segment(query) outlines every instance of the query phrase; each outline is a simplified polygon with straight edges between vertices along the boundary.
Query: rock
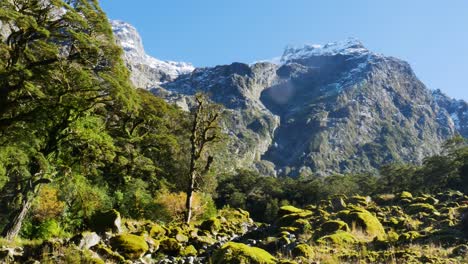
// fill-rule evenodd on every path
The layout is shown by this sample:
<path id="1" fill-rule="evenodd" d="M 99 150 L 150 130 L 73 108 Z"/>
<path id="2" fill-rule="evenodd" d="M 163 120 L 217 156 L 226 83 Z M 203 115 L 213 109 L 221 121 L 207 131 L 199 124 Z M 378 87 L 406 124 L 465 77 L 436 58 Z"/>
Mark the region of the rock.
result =
<path id="1" fill-rule="evenodd" d="M 439 200 L 431 196 L 427 196 L 423 198 L 422 202 L 425 203 L 432 205 L 437 205 L 439 202 Z"/>
<path id="2" fill-rule="evenodd" d="M 137 259 L 143 256 L 149 249 L 148 245 L 145 240 L 144 237 L 131 234 L 121 234 L 123 235 L 118 235 L 110 239 L 110 244 L 112 249 L 116 251 L 126 258 L 131 259 Z"/>
<path id="3" fill-rule="evenodd" d="M 365 232 L 367 236 L 373 237 L 369 240 L 371 240 L 375 237 L 384 241 L 386 234 L 382 225 L 378 219 L 368 211 L 364 209 L 360 208 L 356 208 L 349 213 L 344 219 L 349 225 L 354 226 L 360 229 Z"/>
<path id="4" fill-rule="evenodd" d="M 181 256 L 197 256 L 198 253 L 196 249 L 193 245 L 189 245 L 183 249 L 181 253 Z"/>
<path id="5" fill-rule="evenodd" d="M 211 218 L 206 220 L 201 223 L 200 228 L 202 230 L 208 231 L 212 233 L 214 233 L 220 230 L 221 228 L 221 221 L 217 218 L 213 217 Z"/>
<path id="6" fill-rule="evenodd" d="M 409 192 L 408 191 L 404 191 L 400 193 L 399 198 L 402 199 L 407 199 L 411 200 L 413 199 L 413 195 Z"/>
<path id="7" fill-rule="evenodd" d="M 109 211 L 96 213 L 91 219 L 89 224 L 92 230 L 98 233 L 104 233 L 108 231 L 110 231 L 116 233 L 121 233 L 121 218 L 120 213 L 116 210 L 114 209 Z"/>
<path id="8" fill-rule="evenodd" d="M 217 240 L 209 236 L 198 236 L 194 238 L 194 241 L 196 245 L 201 246 L 205 245 L 208 246 L 215 244 L 217 241 Z"/>
<path id="9" fill-rule="evenodd" d="M 298 219 L 294 221 L 291 226 L 299 229 L 299 231 L 303 233 L 311 230 L 312 228 L 312 227 L 309 221 L 305 219 Z"/>
<path id="10" fill-rule="evenodd" d="M 292 249 L 291 253 L 293 257 L 297 258 L 298 257 L 303 257 L 310 260 L 310 259 L 314 258 L 315 255 L 313 249 L 309 245 L 305 244 L 300 244 L 298 245 Z"/>
<path id="11" fill-rule="evenodd" d="M 409 243 L 407 242 L 412 242 L 420 237 L 421 237 L 420 233 L 416 231 L 411 231 L 404 233 L 400 235 L 398 241 L 400 242 Z"/>
<path id="12" fill-rule="evenodd" d="M 407 206 L 406 211 L 409 214 L 425 213 L 429 214 L 433 214 L 437 212 L 437 211 L 433 205 L 425 203 L 414 203 L 416 204 L 411 204 Z"/>
<path id="13" fill-rule="evenodd" d="M 375 202 L 380 206 L 384 206 L 392 204 L 396 197 L 394 194 L 383 194 L 379 195 L 376 195 L 378 196 L 374 197 Z"/>
<path id="14" fill-rule="evenodd" d="M 176 256 L 180 255 L 180 254 L 182 247 L 176 239 L 172 238 L 168 238 L 161 241 L 160 242 L 159 251 L 165 254 L 172 256 Z"/>
<path id="15" fill-rule="evenodd" d="M 175 239 L 179 242 L 183 243 L 188 242 L 189 238 L 186 235 L 182 234 L 176 234 Z"/>
<path id="16" fill-rule="evenodd" d="M 304 211 L 303 209 L 300 209 L 293 206 L 287 205 L 289 206 L 283 206 L 279 208 L 278 215 L 280 217 L 282 216 L 296 213 L 300 213 Z"/>
<path id="17" fill-rule="evenodd" d="M 370 196 L 365 196 L 367 197 L 356 195 L 354 195 L 348 199 L 348 203 L 349 201 L 350 203 L 362 206 L 367 206 L 372 200 Z"/>
<path id="18" fill-rule="evenodd" d="M 79 235 L 79 239 L 76 244 L 77 244 L 80 249 L 88 249 L 96 245 L 101 241 L 101 237 L 94 232 L 85 232 Z"/>
<path id="19" fill-rule="evenodd" d="M 466 209 L 461 210 L 460 222 L 461 228 L 467 238 L 468 236 L 468 208 L 464 208 Z"/>
<path id="20" fill-rule="evenodd" d="M 387 241 L 390 242 L 397 242 L 399 238 L 399 237 L 398 233 L 395 232 L 390 230 L 387 234 Z"/>
<path id="21" fill-rule="evenodd" d="M 338 231 L 350 231 L 348 224 L 346 222 L 338 220 L 330 220 L 332 221 L 328 221 L 321 225 L 320 230 L 320 232 L 321 236 L 325 235 L 332 234 Z"/>
<path id="22" fill-rule="evenodd" d="M 153 224 L 150 229 L 149 232 L 149 234 L 151 237 L 156 239 L 162 237 L 167 233 L 166 231 L 161 225 L 157 224 Z"/>
<path id="23" fill-rule="evenodd" d="M 358 240 L 353 235 L 347 232 L 341 231 L 336 232 L 336 233 L 322 237 L 317 240 L 318 243 L 327 244 L 332 244 L 340 246 L 357 244 Z"/>
<path id="24" fill-rule="evenodd" d="M 18 247 L 11 248 L 2 246 L 4 247 L 0 248 L 0 262 L 3 263 L 13 263 L 16 257 L 20 257 L 24 254 L 23 249 L 24 248 Z"/>
<path id="25" fill-rule="evenodd" d="M 277 220 L 276 224 L 279 226 L 285 227 L 286 226 L 293 226 L 294 222 L 295 222 L 300 219 L 308 219 L 314 214 L 310 211 L 304 210 L 298 213 L 293 213 L 286 215 L 283 216 Z"/>
<path id="26" fill-rule="evenodd" d="M 211 260 L 211 264 L 239 264 L 243 263 L 258 264 L 272 264 L 277 263 L 277 260 L 265 250 L 255 247 L 251 247 L 241 243 L 228 242 L 215 252 Z"/>
<path id="27" fill-rule="evenodd" d="M 90 249 L 95 252 L 100 256 L 104 258 L 107 262 L 114 263 L 125 263 L 125 258 L 117 252 L 112 251 L 111 249 L 106 246 L 102 244 L 99 244 L 95 246 Z"/>
<path id="28" fill-rule="evenodd" d="M 347 206 L 343 198 L 341 197 L 336 197 L 331 200 L 331 204 L 332 206 L 335 211 L 340 211 L 346 209 Z"/>
<path id="29" fill-rule="evenodd" d="M 468 245 L 464 244 L 457 246 L 456 247 L 452 249 L 452 255 L 458 257 L 464 257 L 468 255 Z"/>

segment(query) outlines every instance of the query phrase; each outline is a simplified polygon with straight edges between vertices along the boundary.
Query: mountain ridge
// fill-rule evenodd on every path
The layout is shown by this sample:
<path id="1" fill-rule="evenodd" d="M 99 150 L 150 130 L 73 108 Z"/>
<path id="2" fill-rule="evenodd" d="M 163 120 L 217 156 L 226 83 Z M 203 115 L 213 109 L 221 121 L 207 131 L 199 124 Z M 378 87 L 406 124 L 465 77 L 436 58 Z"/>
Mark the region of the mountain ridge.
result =
<path id="1" fill-rule="evenodd" d="M 148 89 L 157 95 L 188 110 L 194 93 L 201 90 L 210 94 L 212 100 L 225 106 L 226 110 L 225 124 L 232 139 L 229 152 L 235 156 L 236 166 L 250 166 L 266 174 L 294 176 L 315 173 L 322 175 L 360 171 L 371 171 L 386 163 L 399 161 L 420 163 L 424 157 L 438 153 L 444 141 L 458 134 L 468 137 L 468 107 L 465 101 L 452 99 L 440 92 L 429 90 L 417 77 L 406 61 L 371 52 L 358 40 L 350 39 L 321 45 L 305 45 L 299 48 L 287 47 L 279 63 L 261 62 L 252 64 L 236 63 L 211 67 L 197 68 L 166 78 L 162 66 L 155 72 L 134 70 L 144 68 L 145 61 L 135 61 L 135 56 L 125 56 L 136 86 Z M 129 35 L 116 34 L 122 44 Z"/>

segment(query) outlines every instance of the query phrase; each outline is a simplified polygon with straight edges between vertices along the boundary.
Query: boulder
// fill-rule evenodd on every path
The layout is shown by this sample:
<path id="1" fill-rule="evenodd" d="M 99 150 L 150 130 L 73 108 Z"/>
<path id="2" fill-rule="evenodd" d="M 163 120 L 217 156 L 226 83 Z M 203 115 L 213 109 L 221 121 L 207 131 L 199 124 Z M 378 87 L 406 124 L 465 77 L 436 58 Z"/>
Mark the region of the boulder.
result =
<path id="1" fill-rule="evenodd" d="M 19 247 L 10 248 L 8 247 L 2 246 L 4 247 L 0 248 L 0 263 L 13 263 L 16 257 L 21 257 L 23 254 L 23 248 Z"/>
<path id="2" fill-rule="evenodd" d="M 196 249 L 193 245 L 188 245 L 188 246 L 184 248 L 181 252 L 181 255 L 184 256 L 197 256 L 198 253 Z"/>
<path id="3" fill-rule="evenodd" d="M 168 238 L 161 241 L 160 242 L 159 251 L 165 254 L 172 256 L 176 256 L 180 255 L 180 254 L 182 247 L 176 239 L 172 238 Z"/>
<path id="4" fill-rule="evenodd" d="M 332 208 L 336 211 L 340 211 L 345 209 L 348 206 L 342 197 L 336 197 L 331 200 L 331 204 Z"/>
<path id="5" fill-rule="evenodd" d="M 288 205 L 289 206 L 283 206 L 279 208 L 278 215 L 280 217 L 282 216 L 291 214 L 296 213 L 300 213 L 304 211 L 303 209 L 296 208 L 296 207 Z"/>
<path id="6" fill-rule="evenodd" d="M 409 200 L 413 199 L 413 195 L 409 192 L 408 191 L 404 191 L 400 193 L 399 198 L 402 199 L 409 199 Z"/>
<path id="7" fill-rule="evenodd" d="M 121 233 L 121 218 L 120 214 L 116 209 L 115 211 L 114 209 L 109 211 L 96 213 L 93 217 L 91 217 L 89 225 L 90 225 L 91 230 L 96 232 L 99 233 L 104 233 L 110 231 L 114 233 Z"/>
<path id="8" fill-rule="evenodd" d="M 321 225 L 320 229 L 320 233 L 322 236 L 325 235 L 332 234 L 338 231 L 349 231 L 349 227 L 347 223 L 343 221 L 337 220 L 330 220 L 332 221 L 328 221 Z"/>
<path id="9" fill-rule="evenodd" d="M 411 204 L 406 207 L 406 212 L 409 214 L 425 213 L 429 214 L 433 214 L 437 212 L 437 211 L 433 205 L 426 203 L 414 203 L 416 204 Z"/>
<path id="10" fill-rule="evenodd" d="M 157 224 L 153 224 L 150 229 L 149 232 L 150 237 L 157 239 L 158 238 L 163 237 L 167 233 L 166 231 L 161 225 Z"/>
<path id="11" fill-rule="evenodd" d="M 117 251 L 119 253 L 123 256 L 128 259 L 137 259 L 143 256 L 149 249 L 148 245 L 145 240 L 144 237 L 131 234 L 122 234 L 111 238 L 110 240 L 110 244 L 113 250 Z"/>
<path id="12" fill-rule="evenodd" d="M 464 257 L 468 256 L 468 245 L 464 244 L 457 246 L 456 247 L 452 249 L 452 255 L 456 257 Z"/>
<path id="13" fill-rule="evenodd" d="M 372 237 L 372 239 L 376 237 L 379 239 L 384 240 L 386 235 L 385 231 L 382 225 L 378 219 L 372 214 L 368 211 L 364 209 L 360 208 L 356 208 L 351 210 L 344 220 L 351 226 L 355 227 L 359 229 L 364 232 L 368 236 Z"/>
<path id="14" fill-rule="evenodd" d="M 94 232 L 84 232 L 73 239 L 80 249 L 88 249 L 96 245 L 101 241 L 101 237 Z"/>
<path id="15" fill-rule="evenodd" d="M 112 251 L 110 248 L 102 244 L 99 244 L 95 246 L 90 249 L 95 252 L 100 256 L 104 258 L 107 262 L 112 263 L 125 263 L 125 258 L 117 252 Z"/>
<path id="16" fill-rule="evenodd" d="M 220 219 L 213 217 L 211 218 L 206 220 L 201 223 L 200 228 L 201 230 L 210 231 L 208 232 L 214 233 L 220 230 L 221 228 L 221 223 Z"/>
<path id="17" fill-rule="evenodd" d="M 372 201 L 371 197 L 367 196 L 366 197 L 358 195 L 351 196 L 348 200 L 349 203 L 356 204 L 362 206 L 366 206 Z"/>
<path id="18" fill-rule="evenodd" d="M 401 242 L 407 243 L 412 242 L 420 237 L 421 237 L 420 233 L 416 231 L 410 231 L 405 233 L 404 233 L 399 236 L 398 241 Z"/>
<path id="19" fill-rule="evenodd" d="M 292 249 L 291 253 L 293 257 L 297 258 L 298 257 L 303 257 L 309 260 L 313 258 L 314 258 L 315 255 L 313 250 L 312 247 L 306 244 L 300 244 L 298 245 Z"/>
<path id="20" fill-rule="evenodd" d="M 308 219 L 314 214 L 310 211 L 304 210 L 301 212 L 297 213 L 293 213 L 285 215 L 278 219 L 276 223 L 279 226 L 283 227 L 288 226 L 292 226 L 294 223 L 295 222 L 300 219 Z"/>
<path id="21" fill-rule="evenodd" d="M 213 254 L 211 261 L 212 264 L 250 264 L 273 264 L 278 262 L 271 254 L 264 250 L 256 247 L 252 247 L 241 243 L 229 242 L 225 244 Z"/>
<path id="22" fill-rule="evenodd" d="M 351 245 L 356 244 L 358 241 L 355 236 L 354 236 L 350 233 L 343 231 L 339 231 L 335 233 L 330 235 L 324 236 L 318 239 L 317 242 L 323 244 L 333 244 L 338 246 Z"/>

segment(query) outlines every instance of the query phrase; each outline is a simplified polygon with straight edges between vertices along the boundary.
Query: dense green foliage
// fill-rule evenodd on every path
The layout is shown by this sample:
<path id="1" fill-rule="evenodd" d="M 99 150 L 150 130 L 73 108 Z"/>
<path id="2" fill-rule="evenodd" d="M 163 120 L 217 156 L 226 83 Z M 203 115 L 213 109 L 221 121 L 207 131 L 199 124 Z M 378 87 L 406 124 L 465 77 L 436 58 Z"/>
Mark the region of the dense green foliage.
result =
<path id="1" fill-rule="evenodd" d="M 319 177 L 312 175 L 305 175 L 295 179 L 266 177 L 252 171 L 241 170 L 220 177 L 217 192 L 218 196 L 216 200 L 218 206 L 228 205 L 245 209 L 249 211 L 254 219 L 269 222 L 276 217 L 277 211 L 281 205 L 290 204 L 302 207 L 338 195 L 373 195 L 387 193 L 395 193 L 410 190 L 415 193 L 433 193 L 449 189 L 458 190 L 466 193 L 468 189 L 468 145 L 465 139 L 457 137 L 446 143 L 442 154 L 426 158 L 422 165 L 400 164 L 390 164 L 382 167 L 379 175 L 365 174 L 332 175 L 325 177 Z"/>
<path id="2" fill-rule="evenodd" d="M 28 214 L 28 226 L 40 226 L 52 223 L 71 233 L 79 227 L 98 210 L 117 208 L 127 217 L 153 219 L 159 217 L 155 210 L 160 209 L 155 200 L 156 192 L 162 188 L 176 191 L 186 186 L 185 176 L 187 164 L 187 126 L 190 116 L 147 92 L 134 89 L 129 82 L 129 74 L 121 58 L 122 51 L 115 41 L 107 18 L 95 1 L 2 1 L 0 5 L 0 19 L 5 29 L 0 37 L 0 188 L 3 194 L 0 198 L 0 228 L 25 219 L 14 219 L 23 212 L 29 212 L 31 207 L 34 214 Z M 42 232 L 25 230 L 22 234 L 33 235 Z M 45 201 L 53 201 L 48 207 L 44 208 Z"/>

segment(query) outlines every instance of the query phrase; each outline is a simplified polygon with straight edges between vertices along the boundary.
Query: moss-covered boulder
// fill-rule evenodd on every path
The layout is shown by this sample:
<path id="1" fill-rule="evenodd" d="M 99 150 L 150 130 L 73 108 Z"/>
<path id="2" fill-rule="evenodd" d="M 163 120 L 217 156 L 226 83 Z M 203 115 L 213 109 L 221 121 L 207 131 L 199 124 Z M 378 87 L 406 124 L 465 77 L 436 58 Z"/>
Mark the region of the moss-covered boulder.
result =
<path id="1" fill-rule="evenodd" d="M 93 215 L 89 221 L 89 226 L 91 230 L 96 232 L 98 233 L 102 233 L 110 231 L 110 232 L 119 233 L 121 232 L 121 222 L 122 224 L 120 213 L 116 210 L 112 210 L 103 212 L 99 212 Z"/>
<path id="2" fill-rule="evenodd" d="M 182 247 L 181 245 L 176 239 L 172 238 L 167 238 L 160 241 L 159 250 L 161 252 L 167 255 L 173 256 L 177 256 L 180 255 Z"/>
<path id="3" fill-rule="evenodd" d="M 344 210 L 347 206 L 346 201 L 345 203 L 344 197 L 333 197 L 330 202 L 332 207 L 334 211 L 339 211 Z"/>
<path id="4" fill-rule="evenodd" d="M 179 242 L 184 243 L 189 241 L 189 240 L 188 236 L 185 235 L 181 233 L 177 234 L 176 233 L 175 239 Z"/>
<path id="5" fill-rule="evenodd" d="M 350 245 L 352 245 L 358 242 L 358 241 L 355 236 L 348 232 L 343 231 L 339 231 L 335 233 L 330 235 L 324 236 L 318 239 L 317 242 L 323 244 L 331 244 L 339 246 Z"/>
<path id="6" fill-rule="evenodd" d="M 288 226 L 293 226 L 294 222 L 295 222 L 300 219 L 308 220 L 313 214 L 311 211 L 303 210 L 302 212 L 285 215 L 279 218 L 276 222 L 277 226 L 283 227 Z"/>
<path id="7" fill-rule="evenodd" d="M 252 247 L 241 243 L 229 242 L 225 244 L 212 255 L 211 263 L 216 264 L 273 264 L 278 262 L 271 254 L 264 250 L 256 247 Z"/>
<path id="8" fill-rule="evenodd" d="M 404 233 L 400 235 L 398 240 L 399 242 L 408 243 L 412 242 L 417 239 L 421 237 L 420 233 L 416 231 L 410 231 L 405 233 Z"/>
<path id="9" fill-rule="evenodd" d="M 131 234 L 123 234 L 110 238 L 110 244 L 112 249 L 116 251 L 123 256 L 128 259 L 137 259 L 144 255 L 143 254 L 147 252 L 149 248 L 148 245 L 143 237 Z"/>
<path id="10" fill-rule="evenodd" d="M 181 256 L 197 256 L 198 252 L 194 246 L 192 245 L 188 245 L 188 246 L 184 248 L 181 252 Z"/>
<path id="11" fill-rule="evenodd" d="M 346 222 L 338 220 L 332 220 L 326 222 L 320 226 L 320 233 L 321 235 L 325 235 L 334 233 L 338 231 L 350 231 L 348 224 Z"/>
<path id="12" fill-rule="evenodd" d="M 308 260 L 312 259 L 315 255 L 312 247 L 306 244 L 300 244 L 298 245 L 292 249 L 291 253 L 293 257 L 297 258 L 298 257 L 302 257 Z"/>
<path id="13" fill-rule="evenodd" d="M 166 229 L 164 229 L 161 225 L 157 224 L 152 224 L 149 230 L 149 236 L 156 239 L 159 238 L 163 237 L 167 233 Z"/>
<path id="14" fill-rule="evenodd" d="M 294 221 L 291 226 L 299 229 L 300 232 L 306 232 L 311 230 L 312 228 L 312 227 L 309 221 L 305 219 L 298 219 Z"/>
<path id="15" fill-rule="evenodd" d="M 206 220 L 202 222 L 201 226 L 200 224 L 200 229 L 203 230 L 213 233 L 218 232 L 221 228 L 221 223 L 220 219 L 216 218 L 217 217 L 213 217 L 211 218 Z"/>
<path id="16" fill-rule="evenodd" d="M 464 244 L 457 246 L 452 249 L 452 256 L 459 257 L 464 257 L 468 256 L 468 245 Z"/>
<path id="17" fill-rule="evenodd" d="M 392 204 L 395 201 L 396 197 L 394 194 L 381 194 L 374 197 L 374 201 L 380 206 L 384 206 Z"/>
<path id="18" fill-rule="evenodd" d="M 413 195 L 409 192 L 408 191 L 404 191 L 400 193 L 399 198 L 402 199 L 407 199 L 411 200 L 413 199 Z"/>
<path id="19" fill-rule="evenodd" d="M 354 228 L 358 229 L 366 234 L 371 240 L 376 237 L 381 240 L 384 240 L 386 235 L 385 231 L 380 221 L 376 217 L 368 211 L 362 208 L 356 208 L 351 210 L 347 216 L 343 216 L 348 224 Z"/>
<path id="20" fill-rule="evenodd" d="M 209 246 L 214 244 L 218 241 L 217 240 L 210 236 L 198 236 L 193 238 L 193 243 L 198 247 Z"/>
<path id="21" fill-rule="evenodd" d="M 280 217 L 286 215 L 297 213 L 300 213 L 304 211 L 303 209 L 297 208 L 293 206 L 287 205 L 289 206 L 283 206 L 279 208 L 278 212 L 278 216 Z"/>
<path id="22" fill-rule="evenodd" d="M 367 206 L 372 201 L 371 197 L 367 196 L 353 195 L 355 196 L 350 197 L 348 200 L 349 203 L 358 205 L 363 206 Z"/>
<path id="23" fill-rule="evenodd" d="M 411 204 L 407 206 L 406 211 L 409 214 L 415 214 L 420 213 L 433 214 L 437 212 L 436 208 L 433 205 L 425 203 L 414 203 L 416 204 Z"/>
<path id="24" fill-rule="evenodd" d="M 100 256 L 105 259 L 106 262 L 113 263 L 125 263 L 125 259 L 122 255 L 117 252 L 111 251 L 113 250 L 103 244 L 99 244 L 95 246 L 90 249 L 95 252 Z"/>

